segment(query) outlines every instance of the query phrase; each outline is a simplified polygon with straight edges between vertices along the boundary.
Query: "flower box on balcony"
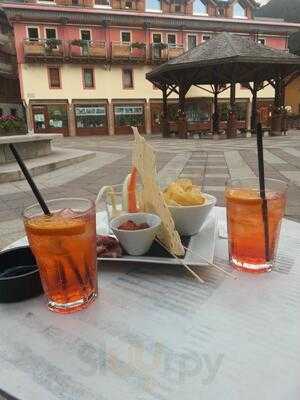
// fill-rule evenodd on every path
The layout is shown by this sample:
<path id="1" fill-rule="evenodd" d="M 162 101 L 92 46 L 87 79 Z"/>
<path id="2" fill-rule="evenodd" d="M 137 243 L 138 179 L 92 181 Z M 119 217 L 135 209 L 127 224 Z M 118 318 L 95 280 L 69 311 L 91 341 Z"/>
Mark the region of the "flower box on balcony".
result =
<path id="1" fill-rule="evenodd" d="M 56 4 L 62 6 L 70 6 L 71 4 L 71 0 L 56 0 Z"/>
<path id="2" fill-rule="evenodd" d="M 94 3 L 94 0 L 82 0 L 82 6 L 85 7 L 93 7 Z"/>
<path id="3" fill-rule="evenodd" d="M 90 47 L 90 56 L 97 57 L 105 58 L 106 56 L 106 49 L 105 47 L 97 46 L 98 45 Z"/>
<path id="4" fill-rule="evenodd" d="M 144 59 L 145 57 L 145 49 L 135 48 L 133 48 L 131 52 L 131 57 L 133 58 L 140 59 Z"/>
<path id="5" fill-rule="evenodd" d="M 121 1 L 119 0 L 112 0 L 111 5 L 112 3 L 112 9 L 120 9 L 121 7 Z"/>
<path id="6" fill-rule="evenodd" d="M 128 58 L 130 57 L 131 49 L 130 45 L 126 45 L 120 44 L 121 45 L 115 44 L 113 44 L 112 49 L 112 58 Z"/>
<path id="7" fill-rule="evenodd" d="M 44 44 L 36 41 L 28 41 L 24 43 L 24 51 L 25 55 L 44 55 L 45 53 L 45 49 Z"/>

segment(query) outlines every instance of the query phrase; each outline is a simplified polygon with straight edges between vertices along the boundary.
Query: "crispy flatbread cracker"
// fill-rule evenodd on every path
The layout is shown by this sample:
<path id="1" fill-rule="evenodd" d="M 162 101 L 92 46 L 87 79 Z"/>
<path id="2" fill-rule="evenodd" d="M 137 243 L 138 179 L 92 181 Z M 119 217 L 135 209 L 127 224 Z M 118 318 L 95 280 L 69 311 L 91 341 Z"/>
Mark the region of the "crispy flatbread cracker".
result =
<path id="1" fill-rule="evenodd" d="M 135 144 L 133 150 L 133 165 L 137 168 L 143 188 L 142 195 L 142 203 L 145 212 L 154 213 L 160 217 L 162 222 L 161 227 L 157 235 L 159 240 L 164 244 L 169 251 L 177 256 L 184 255 L 185 252 L 179 235 L 175 228 L 173 219 L 157 182 L 156 160 L 154 150 L 139 133 L 137 127 L 132 127 L 135 139 Z"/>

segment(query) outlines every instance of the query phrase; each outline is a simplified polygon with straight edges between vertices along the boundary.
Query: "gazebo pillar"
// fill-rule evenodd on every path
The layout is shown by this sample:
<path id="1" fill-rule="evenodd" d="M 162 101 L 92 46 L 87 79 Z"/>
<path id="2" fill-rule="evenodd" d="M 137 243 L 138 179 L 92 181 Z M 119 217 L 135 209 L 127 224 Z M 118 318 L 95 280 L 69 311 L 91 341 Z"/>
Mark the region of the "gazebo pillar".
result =
<path id="1" fill-rule="evenodd" d="M 252 97 L 252 101 L 251 120 L 251 128 L 252 134 L 255 133 L 256 133 L 257 119 L 257 98 L 258 86 L 257 82 L 254 82 L 253 84 Z"/>
<path id="2" fill-rule="evenodd" d="M 167 85 L 163 85 L 162 91 L 163 99 L 163 105 L 161 117 L 160 122 L 161 120 L 161 125 L 162 133 L 163 137 L 168 137 L 170 136 L 170 132 L 168 118 L 168 114 L 167 95 Z"/>
<path id="3" fill-rule="evenodd" d="M 230 108 L 228 117 L 226 130 L 227 138 L 236 138 L 237 136 L 237 126 L 236 105 L 236 85 L 235 83 L 231 83 L 230 88 Z"/>
<path id="4" fill-rule="evenodd" d="M 179 85 L 179 103 L 178 116 L 177 123 L 178 133 L 179 137 L 183 139 L 187 139 L 187 129 L 188 131 L 185 109 L 185 97 L 187 92 L 187 88 L 183 85 Z"/>
<path id="5" fill-rule="evenodd" d="M 281 77 L 279 75 L 275 81 L 275 93 L 274 106 L 272 114 L 271 125 L 271 133 L 270 131 L 271 136 L 280 136 L 282 135 L 282 131 L 284 131 L 284 119 L 285 119 L 283 107 L 284 107 L 284 88 L 283 81 Z"/>
<path id="6" fill-rule="evenodd" d="M 216 84 L 213 85 L 214 89 L 214 103 L 213 101 L 214 107 L 214 111 L 212 115 L 213 125 L 213 138 L 217 139 L 219 137 L 219 133 L 220 119 L 219 114 L 218 95 L 218 85 Z"/>

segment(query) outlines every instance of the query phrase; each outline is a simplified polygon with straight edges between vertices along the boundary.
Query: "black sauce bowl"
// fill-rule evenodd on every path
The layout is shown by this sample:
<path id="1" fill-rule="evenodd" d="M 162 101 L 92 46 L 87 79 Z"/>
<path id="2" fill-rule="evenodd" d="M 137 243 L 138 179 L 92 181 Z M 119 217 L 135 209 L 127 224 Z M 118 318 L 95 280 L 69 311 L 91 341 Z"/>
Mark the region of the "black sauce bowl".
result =
<path id="1" fill-rule="evenodd" d="M 5 303 L 22 301 L 39 295 L 42 293 L 42 287 L 39 272 L 36 261 L 31 251 L 29 246 L 23 246 L 10 249 L 0 252 L 0 302 Z"/>

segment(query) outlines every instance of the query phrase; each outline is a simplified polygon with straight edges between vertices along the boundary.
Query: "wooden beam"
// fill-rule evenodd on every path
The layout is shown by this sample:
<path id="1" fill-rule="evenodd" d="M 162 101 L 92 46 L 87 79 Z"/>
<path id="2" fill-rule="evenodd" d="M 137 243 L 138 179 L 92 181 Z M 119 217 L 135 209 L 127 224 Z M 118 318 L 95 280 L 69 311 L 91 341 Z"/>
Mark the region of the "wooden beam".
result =
<path id="1" fill-rule="evenodd" d="M 258 86 L 258 82 L 254 82 L 253 85 L 252 97 L 252 101 L 251 120 L 251 128 L 252 132 L 254 132 L 256 131 L 257 121 L 257 98 Z"/>
<path id="2" fill-rule="evenodd" d="M 219 130 L 220 120 L 218 102 L 218 93 L 219 95 L 218 88 L 218 84 L 215 84 L 213 85 L 214 89 L 214 103 L 213 101 L 214 107 L 214 112 L 212 116 L 213 122 L 213 135 L 219 135 Z"/>

